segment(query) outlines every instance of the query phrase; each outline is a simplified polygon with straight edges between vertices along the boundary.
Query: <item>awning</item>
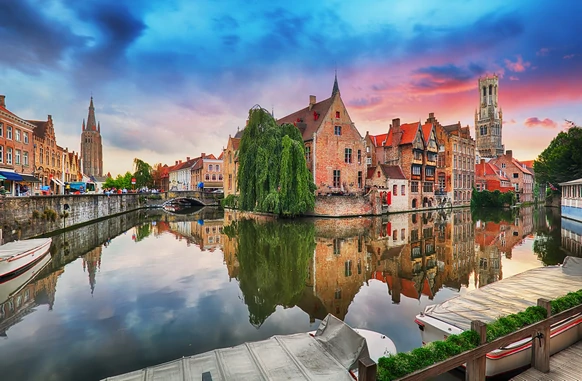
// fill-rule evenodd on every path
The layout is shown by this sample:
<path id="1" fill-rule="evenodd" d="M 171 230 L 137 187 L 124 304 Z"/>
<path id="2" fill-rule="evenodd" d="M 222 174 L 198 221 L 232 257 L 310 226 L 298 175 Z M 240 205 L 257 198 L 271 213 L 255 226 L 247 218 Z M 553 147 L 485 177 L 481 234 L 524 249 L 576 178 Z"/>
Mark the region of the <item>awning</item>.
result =
<path id="1" fill-rule="evenodd" d="M 0 180 L 4 180 L 7 178 L 1 175 L 0 176 Z"/>
<path id="2" fill-rule="evenodd" d="M 21 175 L 14 172 L 12 172 L 0 171 L 0 175 L 2 175 L 6 180 L 15 181 L 22 181 L 22 177 Z"/>
<path id="3" fill-rule="evenodd" d="M 41 182 L 39 179 L 31 175 L 21 174 L 22 180 L 24 182 L 37 183 Z"/>
<path id="4" fill-rule="evenodd" d="M 55 182 L 56 184 L 60 186 L 64 186 L 64 183 L 62 182 L 58 179 L 53 177 L 52 179 L 51 177 L 51 181 Z"/>

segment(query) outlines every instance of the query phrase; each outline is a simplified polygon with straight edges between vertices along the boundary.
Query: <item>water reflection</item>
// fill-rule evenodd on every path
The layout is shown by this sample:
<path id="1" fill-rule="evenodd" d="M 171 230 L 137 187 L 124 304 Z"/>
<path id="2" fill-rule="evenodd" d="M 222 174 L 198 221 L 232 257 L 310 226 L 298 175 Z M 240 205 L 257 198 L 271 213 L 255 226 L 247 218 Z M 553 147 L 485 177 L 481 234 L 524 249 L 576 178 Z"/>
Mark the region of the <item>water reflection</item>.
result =
<path id="1" fill-rule="evenodd" d="M 558 263 L 568 254 L 580 254 L 580 225 L 562 220 L 551 210 L 530 208 L 503 212 L 456 210 L 451 213 L 430 212 L 371 218 L 281 220 L 202 208 L 189 215 L 169 214 L 160 210 L 142 211 L 107 220 L 53 237 L 52 260 L 31 280 L 0 303 L 0 332 L 7 336 L 0 343 L 0 366 L 8 379 L 93 380 L 222 347 L 266 338 L 274 334 L 284 334 L 314 329 L 328 311 L 354 326 L 383 332 L 393 339 L 399 351 L 406 351 L 422 345 L 413 317 L 427 305 L 443 301 L 468 289 L 483 286 L 535 266 Z"/>

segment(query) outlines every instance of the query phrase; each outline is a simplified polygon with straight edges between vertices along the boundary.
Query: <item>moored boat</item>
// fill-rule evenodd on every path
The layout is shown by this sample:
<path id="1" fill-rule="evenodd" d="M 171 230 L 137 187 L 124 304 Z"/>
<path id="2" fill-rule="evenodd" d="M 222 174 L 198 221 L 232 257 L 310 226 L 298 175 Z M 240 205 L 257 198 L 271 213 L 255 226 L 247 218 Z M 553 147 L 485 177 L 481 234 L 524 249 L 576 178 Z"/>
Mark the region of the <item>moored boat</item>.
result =
<path id="1" fill-rule="evenodd" d="M 0 246 L 0 283 L 5 282 L 25 272 L 32 267 L 46 255 L 48 254 L 52 240 L 51 238 L 41 238 L 11 242 Z"/>
<path id="2" fill-rule="evenodd" d="M 470 329 L 471 321 L 478 320 L 489 323 L 501 317 L 520 312 L 531 306 L 535 306 L 539 297 L 552 300 L 582 289 L 582 258 L 566 257 L 562 266 L 551 266 L 533 269 L 468 292 L 439 304 L 428 306 L 415 319 L 421 332 L 423 344 L 446 339 L 449 335 L 457 334 Z M 493 377 L 528 366 L 531 362 L 531 338 L 528 337 L 486 354 L 486 377 Z M 578 314 L 551 325 L 550 353 L 554 354 L 576 342 L 582 338 L 582 315 Z"/>
<path id="3" fill-rule="evenodd" d="M 384 355 L 394 354 L 396 348 L 390 339 L 378 333 L 371 331 L 353 329 L 332 315 L 327 315 L 315 332 L 276 336 L 262 341 L 245 343 L 234 347 L 219 349 L 188 357 L 140 370 L 112 377 L 106 378 L 107 381 L 132 381 L 156 379 L 163 379 L 168 381 L 199 380 L 321 380 L 352 381 L 357 378 L 357 369 L 359 358 L 375 356 L 369 351 L 368 340 L 378 341 L 373 346 L 377 354 Z"/>

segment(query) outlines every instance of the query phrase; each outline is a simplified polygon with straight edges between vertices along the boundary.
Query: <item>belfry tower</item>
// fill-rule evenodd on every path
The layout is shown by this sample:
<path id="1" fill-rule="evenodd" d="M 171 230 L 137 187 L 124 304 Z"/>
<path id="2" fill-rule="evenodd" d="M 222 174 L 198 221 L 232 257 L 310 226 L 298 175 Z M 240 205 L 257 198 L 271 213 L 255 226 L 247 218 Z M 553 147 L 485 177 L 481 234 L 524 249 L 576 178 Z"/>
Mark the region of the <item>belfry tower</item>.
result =
<path id="1" fill-rule="evenodd" d="M 480 157 L 487 158 L 491 158 L 504 154 L 504 146 L 502 143 L 502 111 L 498 101 L 498 86 L 499 80 L 497 75 L 490 76 L 492 77 L 487 76 L 478 80 L 478 88 L 480 96 L 480 103 L 479 107 L 475 112 L 475 126 L 476 150 Z"/>
<path id="2" fill-rule="evenodd" d="M 90 176 L 103 176 L 102 140 L 100 132 L 100 124 L 96 123 L 93 101 L 93 97 L 91 97 L 87 122 L 85 126 L 85 120 L 83 120 L 81 139 L 81 141 L 82 174 Z"/>

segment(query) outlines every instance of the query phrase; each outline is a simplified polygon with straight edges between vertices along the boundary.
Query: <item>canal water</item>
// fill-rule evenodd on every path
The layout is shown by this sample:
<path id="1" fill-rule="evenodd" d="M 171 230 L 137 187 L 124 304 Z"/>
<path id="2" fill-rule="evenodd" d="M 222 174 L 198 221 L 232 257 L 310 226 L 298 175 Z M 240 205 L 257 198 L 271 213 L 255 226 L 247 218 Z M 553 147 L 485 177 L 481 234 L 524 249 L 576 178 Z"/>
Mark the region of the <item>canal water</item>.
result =
<path id="1" fill-rule="evenodd" d="M 0 301 L 0 380 L 95 380 L 215 349 L 268 338 L 276 334 L 288 334 L 313 330 L 329 312 L 352 326 L 382 332 L 392 339 L 399 351 L 408 351 L 423 344 L 413 317 L 427 306 L 535 267 L 560 263 L 568 253 L 580 254 L 580 244 L 562 229 L 562 221 L 556 210 L 527 208 L 516 211 L 472 212 L 468 209 L 445 212 L 403 214 L 374 218 L 271 220 L 264 216 L 247 219 L 236 213 L 205 208 L 189 214 L 170 214 L 160 210 L 139 211 L 54 235 L 50 260 L 22 276 L 20 284 L 0 291 L 7 299 Z M 566 246 L 562 236 L 569 238 Z"/>

